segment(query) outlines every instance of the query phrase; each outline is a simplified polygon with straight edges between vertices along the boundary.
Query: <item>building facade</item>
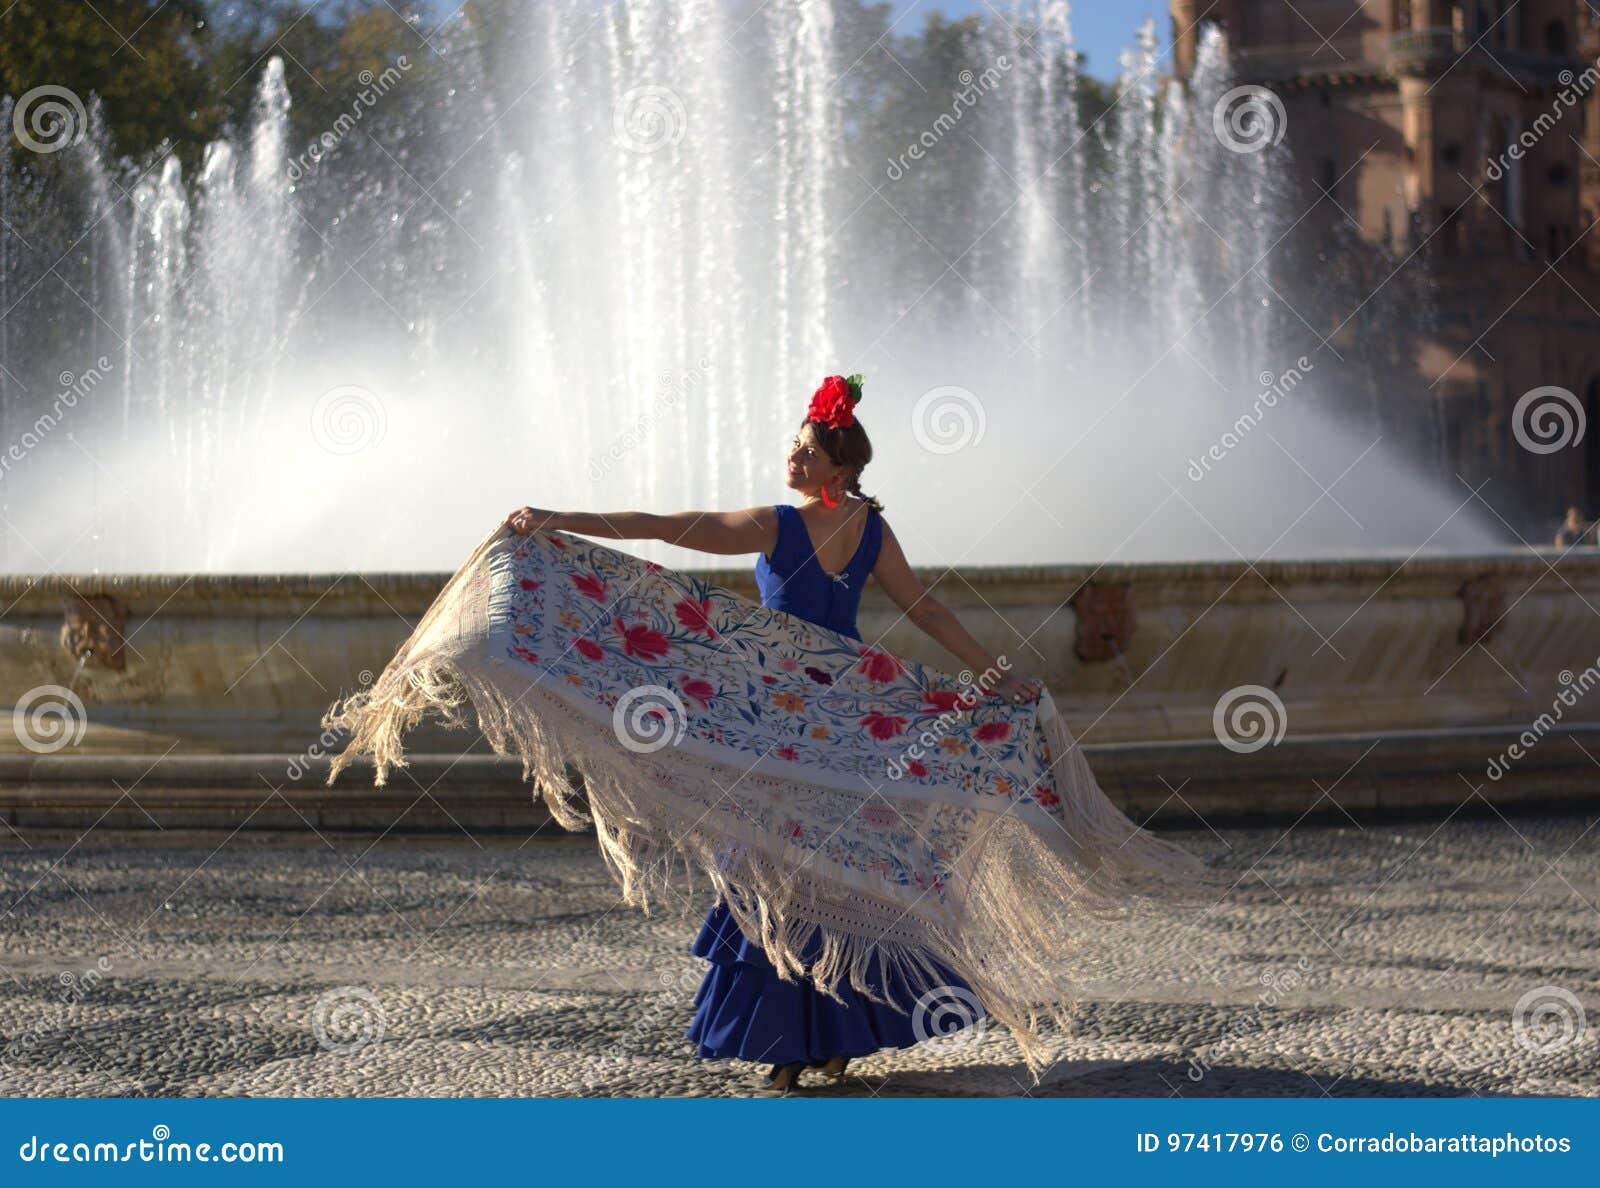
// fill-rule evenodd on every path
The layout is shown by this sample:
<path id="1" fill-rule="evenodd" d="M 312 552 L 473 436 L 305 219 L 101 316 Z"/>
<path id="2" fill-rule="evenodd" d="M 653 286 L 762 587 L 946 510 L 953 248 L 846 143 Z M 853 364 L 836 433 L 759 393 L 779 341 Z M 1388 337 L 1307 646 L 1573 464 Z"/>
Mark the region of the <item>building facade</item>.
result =
<path id="1" fill-rule="evenodd" d="M 1224 27 L 1237 81 L 1267 86 L 1282 100 L 1299 183 L 1320 219 L 1353 222 L 1363 240 L 1392 254 L 1395 268 L 1428 268 L 1434 282 L 1436 321 L 1415 352 L 1442 473 L 1460 475 L 1463 498 L 1487 479 L 1482 498 L 1523 535 L 1542 544 L 1569 502 L 1600 515 L 1600 200 L 1600 0 L 1177 0 L 1171 5 L 1175 62 L 1180 75 L 1191 71 L 1205 24 Z M 1548 445 L 1538 429 L 1517 433 L 1519 400 L 1538 388 L 1562 388 L 1576 400 L 1542 394 L 1522 404 L 1523 413 L 1566 410 L 1581 438 L 1549 453 L 1526 448 L 1524 437 Z"/>

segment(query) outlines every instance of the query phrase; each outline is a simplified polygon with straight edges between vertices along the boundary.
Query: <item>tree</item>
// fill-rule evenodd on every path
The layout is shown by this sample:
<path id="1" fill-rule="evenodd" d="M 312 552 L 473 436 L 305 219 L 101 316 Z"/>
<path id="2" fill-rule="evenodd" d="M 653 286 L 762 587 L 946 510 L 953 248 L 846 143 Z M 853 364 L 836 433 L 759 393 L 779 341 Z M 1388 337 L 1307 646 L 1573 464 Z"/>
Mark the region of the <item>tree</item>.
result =
<path id="1" fill-rule="evenodd" d="M 19 99 L 39 86 L 66 87 L 86 105 L 91 92 L 102 97 L 112 138 L 121 151 L 142 155 L 166 138 L 204 140 L 217 128 L 221 109 L 210 86 L 206 60 L 206 6 L 199 0 L 98 0 L 93 6 L 49 0 L 17 0 L 0 14 L 0 92 Z"/>

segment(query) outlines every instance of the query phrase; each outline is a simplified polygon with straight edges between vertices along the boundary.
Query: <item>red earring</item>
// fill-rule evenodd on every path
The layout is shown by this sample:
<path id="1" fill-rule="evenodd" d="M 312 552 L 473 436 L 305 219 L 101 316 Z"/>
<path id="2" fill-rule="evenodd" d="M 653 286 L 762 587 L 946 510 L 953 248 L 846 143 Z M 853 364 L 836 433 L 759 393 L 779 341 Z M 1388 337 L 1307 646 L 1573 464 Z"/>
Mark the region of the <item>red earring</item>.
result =
<path id="1" fill-rule="evenodd" d="M 828 485 L 824 485 L 821 489 L 821 497 L 824 504 L 827 508 L 832 508 L 838 506 L 838 501 L 830 496 Z"/>

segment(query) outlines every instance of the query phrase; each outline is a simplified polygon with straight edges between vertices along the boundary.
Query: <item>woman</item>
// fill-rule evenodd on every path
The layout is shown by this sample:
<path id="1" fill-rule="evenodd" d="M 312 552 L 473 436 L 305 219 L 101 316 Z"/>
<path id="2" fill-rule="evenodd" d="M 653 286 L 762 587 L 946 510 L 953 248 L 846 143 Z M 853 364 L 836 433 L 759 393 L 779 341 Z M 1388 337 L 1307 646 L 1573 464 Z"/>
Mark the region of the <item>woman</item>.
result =
<path id="1" fill-rule="evenodd" d="M 871 443 L 853 411 L 861 396 L 861 377 L 831 376 L 818 389 L 788 451 L 786 481 L 803 499 L 798 506 L 783 504 L 723 513 L 559 513 L 522 507 L 506 521 L 519 535 L 544 528 L 616 539 L 655 539 L 716 554 L 759 553 L 755 571 L 763 603 L 859 639 L 856 617 L 863 585 L 870 574 L 905 616 L 977 673 L 999 673 L 1001 664 L 924 587 L 913 572 L 876 499 L 860 492 L 860 474 L 872 457 Z M 914 1010 L 919 996 L 906 986 L 884 987 L 875 961 L 866 981 L 876 993 L 894 998 L 903 1012 L 841 984 L 838 1000 L 825 996 L 809 983 L 783 980 L 760 948 L 742 933 L 721 901 L 710 910 L 691 950 L 712 963 L 695 998 L 696 1013 L 688 1034 L 701 1058 L 733 1057 L 772 1064 L 760 1084 L 777 1092 L 796 1087 L 805 1067 L 819 1068 L 829 1077 L 841 1077 L 849 1060 L 884 1047 L 907 1047 L 923 1038 Z M 1010 674 L 992 684 L 993 693 L 1019 702 L 1037 700 L 1043 684 Z M 943 986 L 975 1003 L 967 984 L 941 965 Z M 820 935 L 804 956 L 808 963 L 819 954 Z M 981 1008 L 961 1023 L 981 1017 Z"/>
<path id="2" fill-rule="evenodd" d="M 1556 548 L 1567 549 L 1580 546 L 1594 546 L 1600 538 L 1596 525 L 1585 520 L 1580 508 L 1574 505 L 1568 507 L 1566 517 L 1556 534 L 1554 542 Z"/>

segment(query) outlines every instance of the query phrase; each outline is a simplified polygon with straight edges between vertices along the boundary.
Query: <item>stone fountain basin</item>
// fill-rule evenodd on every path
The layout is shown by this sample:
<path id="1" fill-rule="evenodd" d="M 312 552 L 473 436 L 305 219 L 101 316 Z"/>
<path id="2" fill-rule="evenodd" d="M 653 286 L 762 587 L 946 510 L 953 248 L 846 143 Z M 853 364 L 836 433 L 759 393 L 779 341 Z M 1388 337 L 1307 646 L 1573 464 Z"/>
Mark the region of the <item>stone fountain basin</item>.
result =
<path id="1" fill-rule="evenodd" d="M 1600 785 L 1600 693 L 1600 633 L 1600 553 L 1530 550 L 1495 555 L 1370 557 L 1338 560 L 992 567 L 918 571 L 924 582 L 989 647 L 1048 684 L 1107 790 L 1131 811 L 1168 818 L 1374 812 L 1595 800 Z M 519 828 L 541 824 L 517 763 L 493 757 L 480 737 L 425 724 L 410 737 L 412 765 L 375 790 L 369 769 L 353 769 L 327 790 L 321 713 L 386 663 L 450 575 L 439 573 L 15 576 L 0 579 L 0 691 L 14 704 L 44 685 L 70 688 L 82 702 L 87 723 L 71 745 L 42 747 L 19 719 L 0 741 L 0 817 L 14 825 L 227 825 L 339 828 Z M 1243 685 L 1267 688 L 1283 703 L 1283 738 L 1248 753 L 1222 745 L 1213 720 L 1220 700 Z M 869 586 L 858 618 L 864 638 L 950 672 L 954 662 Z M 753 577 L 745 568 L 700 570 L 707 579 L 755 598 Z M 1525 745 L 1500 779 L 1485 773 L 1520 737 Z"/>

